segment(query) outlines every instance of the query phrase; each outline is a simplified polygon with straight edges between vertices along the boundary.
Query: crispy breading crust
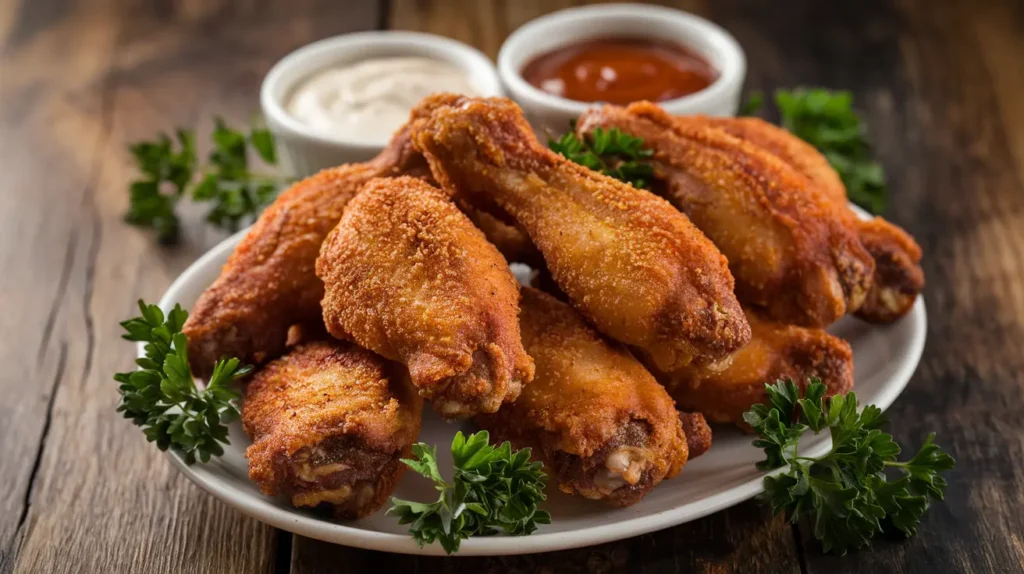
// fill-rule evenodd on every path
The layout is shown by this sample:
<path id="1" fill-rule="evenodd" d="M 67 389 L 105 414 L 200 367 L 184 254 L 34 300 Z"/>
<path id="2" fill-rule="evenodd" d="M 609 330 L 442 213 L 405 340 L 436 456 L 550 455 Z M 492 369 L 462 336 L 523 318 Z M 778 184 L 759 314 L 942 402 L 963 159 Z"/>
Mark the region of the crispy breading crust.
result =
<path id="1" fill-rule="evenodd" d="M 848 343 L 822 330 L 782 324 L 762 318 L 753 311 L 746 309 L 753 336 L 749 344 L 735 353 L 731 364 L 723 370 L 715 372 L 707 369 L 689 368 L 666 374 L 657 373 L 658 378 L 666 386 L 681 410 L 701 412 L 712 422 L 735 423 L 743 427 L 742 414 L 753 405 L 766 399 L 764 385 L 782 378 L 791 378 L 802 390 L 806 388 L 809 377 L 818 377 L 828 387 L 827 396 L 846 392 L 853 388 L 853 360 L 852 351 Z"/>
<path id="2" fill-rule="evenodd" d="M 197 376 L 208 377 L 216 360 L 222 357 L 237 357 L 244 363 L 260 364 L 283 353 L 289 327 L 295 324 L 319 320 L 323 285 L 313 271 L 321 243 L 341 217 L 344 208 L 365 182 L 374 177 L 404 173 L 425 173 L 423 159 L 409 147 L 407 131 L 400 131 L 378 157 L 369 162 L 332 168 L 300 181 L 284 192 L 262 214 L 231 255 L 218 278 L 200 297 L 184 327 L 188 339 L 191 364 Z"/>
<path id="3" fill-rule="evenodd" d="M 488 241 L 493 244 L 509 263 L 514 262 L 523 263 L 534 267 L 543 266 L 543 258 L 526 235 L 512 225 L 506 223 L 497 217 L 464 202 L 457 201 L 461 210 L 466 214 L 476 227 L 482 231 Z"/>
<path id="4" fill-rule="evenodd" d="M 733 292 L 733 280 L 724 257 L 687 218 L 662 199 L 562 158 L 537 142 L 519 107 L 503 98 L 477 99 L 441 94 L 420 102 L 422 120 L 412 123 L 414 145 L 426 156 L 436 180 L 448 191 L 488 200 L 514 219 L 541 252 L 554 279 L 575 307 L 607 335 L 641 349 L 666 368 L 684 365 L 695 359 L 716 360 L 745 344 L 750 334 Z"/>
<path id="5" fill-rule="evenodd" d="M 418 436 L 423 402 L 411 387 L 402 368 L 350 343 L 331 340 L 300 345 L 258 371 L 246 387 L 242 413 L 243 427 L 254 443 L 246 450 L 250 477 L 266 495 L 286 494 L 299 500 L 310 487 L 295 474 L 296 456 L 318 448 L 327 449 L 330 460 L 353 466 L 347 479 L 373 482 L 373 496 L 354 505 L 338 504 L 332 509 L 337 517 L 352 518 L 367 515 L 380 508 L 392 491 L 405 466 L 397 459 L 409 456 L 411 446 Z M 359 467 L 361 459 L 378 461 L 371 467 Z"/>
<path id="6" fill-rule="evenodd" d="M 802 175 L 783 161 L 755 145 L 713 127 L 678 121 L 655 104 L 640 101 L 627 107 L 606 106 L 583 113 L 576 127 L 579 134 L 584 136 L 596 128 L 617 128 L 644 139 L 646 146 L 654 150 L 655 178 L 663 182 L 667 196 L 722 250 L 736 279 L 736 294 L 743 303 L 764 307 L 774 319 L 800 325 L 825 327 L 862 304 L 870 285 L 875 263 L 856 235 L 856 219 L 845 207 L 839 209 Z"/>
<path id="7" fill-rule="evenodd" d="M 847 196 L 844 184 L 838 174 L 831 166 L 828 161 L 815 147 L 780 127 L 756 117 L 740 117 L 730 118 L 703 116 L 685 116 L 675 118 L 678 124 L 704 125 L 721 129 L 738 138 L 756 145 L 787 163 L 814 183 L 827 196 L 845 206 L 847 202 Z"/>
<path id="8" fill-rule="evenodd" d="M 636 502 L 663 479 L 676 476 L 687 460 L 687 443 L 673 402 L 664 389 L 626 349 L 605 339 L 591 327 L 568 305 L 535 289 L 523 287 L 521 319 L 523 342 L 536 363 L 536 377 L 515 403 L 505 405 L 495 414 L 478 416 L 475 420 L 499 441 L 509 440 L 517 448 L 532 447 L 535 455 L 545 462 L 552 477 L 563 491 L 574 493 L 586 488 L 590 473 L 602 469 L 610 447 L 623 443 L 624 428 L 632 424 L 643 430 L 642 447 L 648 451 L 650 467 L 638 483 L 621 487 L 604 498 L 610 505 L 623 506 Z"/>
<path id="9" fill-rule="evenodd" d="M 925 280 L 920 264 L 921 250 L 912 237 L 903 230 L 880 217 L 867 221 L 857 220 L 857 228 L 861 242 L 876 261 L 872 284 L 865 300 L 855 312 L 858 317 L 876 323 L 891 323 L 909 312 L 917 296 L 923 289 Z M 848 209 L 848 198 L 843 182 L 824 156 L 812 146 L 784 129 L 757 118 L 712 118 L 704 116 L 676 118 L 676 122 L 701 123 L 717 127 L 758 146 L 788 163 L 812 182 L 841 209 Z"/>
<path id="10" fill-rule="evenodd" d="M 533 363 L 521 344 L 518 314 L 519 287 L 503 257 L 440 190 L 414 178 L 399 178 L 371 180 L 349 205 L 340 223 L 324 242 L 316 270 L 327 289 L 322 303 L 325 325 L 334 336 L 350 339 L 384 356 L 407 365 L 414 385 L 442 416 L 457 417 L 496 411 L 503 401 L 515 400 L 522 385 L 533 378 Z"/>
<path id="11" fill-rule="evenodd" d="M 885 324 L 891 323 L 908 314 L 925 284 L 924 272 L 920 265 L 922 251 L 914 239 L 905 231 L 880 217 L 876 217 L 871 220 L 860 222 L 860 236 L 862 242 L 875 259 L 876 265 L 873 284 L 864 303 L 856 312 L 856 316 L 871 322 Z"/>
<path id="12" fill-rule="evenodd" d="M 680 411 L 679 416 L 682 428 L 687 440 L 688 452 L 688 459 L 691 460 L 705 453 L 711 448 L 712 442 L 712 431 L 706 419 L 702 413 L 693 413 Z"/>

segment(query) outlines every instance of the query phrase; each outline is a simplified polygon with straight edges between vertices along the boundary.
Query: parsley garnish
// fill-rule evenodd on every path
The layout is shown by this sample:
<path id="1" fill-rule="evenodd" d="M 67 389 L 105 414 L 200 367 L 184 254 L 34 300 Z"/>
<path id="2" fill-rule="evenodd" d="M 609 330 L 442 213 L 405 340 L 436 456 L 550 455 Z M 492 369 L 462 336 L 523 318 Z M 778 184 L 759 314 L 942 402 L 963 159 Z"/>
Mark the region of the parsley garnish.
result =
<path id="1" fill-rule="evenodd" d="M 180 224 L 175 209 L 180 200 L 185 197 L 197 202 L 208 202 L 213 204 L 205 219 L 217 227 L 235 231 L 243 221 L 254 219 L 289 180 L 279 176 L 252 172 L 249 167 L 250 149 L 268 165 L 276 165 L 277 159 L 272 134 L 260 125 L 252 126 L 248 134 L 228 127 L 222 119 L 217 118 L 212 136 L 212 147 L 208 164 L 197 170 L 195 134 L 190 130 L 177 130 L 175 140 L 161 133 L 156 141 L 135 143 L 130 149 L 141 177 L 131 184 L 130 206 L 124 218 L 128 223 L 154 229 L 161 244 L 173 244 L 178 240 Z"/>
<path id="2" fill-rule="evenodd" d="M 886 178 L 883 167 L 872 159 L 871 148 L 865 125 L 853 108 L 853 97 L 849 91 L 835 91 L 819 88 L 808 89 L 800 88 L 793 90 L 775 90 L 775 101 L 780 113 L 782 127 L 814 146 L 823 154 L 842 179 L 851 201 L 875 214 L 882 212 L 887 204 Z M 741 108 L 741 115 L 753 115 L 760 107 L 764 97 L 760 92 L 752 92 Z"/>
<path id="3" fill-rule="evenodd" d="M 861 548 L 877 535 L 894 527 L 907 536 L 913 535 L 931 500 L 942 500 L 947 482 L 939 473 L 953 468 L 954 460 L 934 443 L 934 433 L 929 435 L 918 453 L 905 463 L 895 460 L 901 450 L 891 435 L 879 430 L 887 420 L 878 407 L 871 405 L 858 412 L 855 392 L 823 399 L 826 388 L 818 379 L 812 378 L 803 398 L 799 398 L 799 389 L 790 379 L 765 386 L 771 406 L 757 403 L 743 417 L 759 436 L 752 444 L 765 451 L 766 459 L 756 466 L 766 471 L 789 465 L 786 472 L 764 478 L 764 491 L 758 498 L 772 507 L 774 514 L 785 513 L 791 523 L 806 517 L 812 521 L 814 535 L 821 543 L 824 551 L 844 554 L 851 548 Z M 832 450 L 817 458 L 799 456 L 798 439 L 809 429 L 816 434 L 827 429 L 832 439 Z M 890 480 L 887 470 L 900 476 Z"/>
<path id="4" fill-rule="evenodd" d="M 541 469 L 542 463 L 530 461 L 531 452 L 529 448 L 513 452 L 508 441 L 495 448 L 490 445 L 488 431 L 471 434 L 467 439 L 460 430 L 456 434 L 451 446 L 454 463 L 452 482 L 443 479 L 437 464 L 436 449 L 424 443 L 417 443 L 411 448 L 417 459 L 401 459 L 414 471 L 432 480 L 440 494 L 438 501 L 428 504 L 392 498 L 393 507 L 387 513 L 397 515 L 400 524 L 411 524 L 410 533 L 420 547 L 438 541 L 448 555 L 459 550 L 461 541 L 472 536 L 489 535 L 502 531 L 511 535 L 529 535 L 537 529 L 537 524 L 550 524 L 550 514 L 537 508 L 538 503 L 545 500 L 544 488 L 546 476 Z"/>
<path id="5" fill-rule="evenodd" d="M 178 305 L 165 317 L 157 305 L 148 305 L 140 299 L 139 304 L 141 316 L 120 323 L 127 333 L 121 336 L 128 341 L 145 342 L 145 356 L 136 360 L 139 370 L 115 374 L 114 379 L 120 383 L 121 402 L 116 410 L 143 429 L 145 436 L 162 450 L 170 448 L 181 454 L 187 464 L 193 464 L 198 459 L 205 463 L 212 456 L 220 456 L 224 453 L 222 444 L 228 444 L 228 430 L 225 424 L 239 418 L 237 403 L 240 394 L 229 385 L 252 371 L 252 366 L 241 366 L 237 358 L 218 360 L 206 388 L 200 391 L 192 378 L 187 352 L 187 338 L 181 330 L 189 314 Z"/>
<path id="6" fill-rule="evenodd" d="M 573 121 L 569 131 L 556 140 L 550 138 L 547 145 L 552 150 L 574 162 L 642 189 L 648 187 L 654 169 L 645 159 L 653 156 L 653 150 L 645 149 L 643 139 L 629 135 L 616 128 L 609 129 L 597 128 L 583 141 L 575 135 L 575 121 Z"/>

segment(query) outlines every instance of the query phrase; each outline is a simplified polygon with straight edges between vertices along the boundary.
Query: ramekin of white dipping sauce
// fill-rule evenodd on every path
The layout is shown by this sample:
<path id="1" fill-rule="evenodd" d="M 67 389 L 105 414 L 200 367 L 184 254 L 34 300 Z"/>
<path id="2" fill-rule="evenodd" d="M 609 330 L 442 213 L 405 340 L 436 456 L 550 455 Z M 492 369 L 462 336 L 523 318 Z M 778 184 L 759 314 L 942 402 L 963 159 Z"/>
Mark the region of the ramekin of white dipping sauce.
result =
<path id="1" fill-rule="evenodd" d="M 502 96 L 503 91 L 496 69 L 489 59 L 479 51 L 463 43 L 436 35 L 410 32 L 383 31 L 342 35 L 312 43 L 289 54 L 275 65 L 264 79 L 260 95 L 261 107 L 269 128 L 275 136 L 283 167 L 287 172 L 301 177 L 344 163 L 368 160 L 381 151 L 393 132 L 405 122 L 412 107 L 428 94 L 447 91 L 480 96 Z"/>

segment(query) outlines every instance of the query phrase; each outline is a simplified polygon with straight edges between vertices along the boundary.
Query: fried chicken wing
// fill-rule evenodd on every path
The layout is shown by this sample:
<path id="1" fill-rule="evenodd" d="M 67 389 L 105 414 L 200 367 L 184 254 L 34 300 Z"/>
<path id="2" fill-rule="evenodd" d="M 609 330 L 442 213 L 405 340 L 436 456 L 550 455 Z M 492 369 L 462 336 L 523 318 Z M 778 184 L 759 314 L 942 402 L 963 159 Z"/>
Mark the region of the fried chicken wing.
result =
<path id="1" fill-rule="evenodd" d="M 861 222 L 859 228 L 861 241 L 875 259 L 874 281 L 865 302 L 856 312 L 857 316 L 870 322 L 886 324 L 894 322 L 908 313 L 913 306 L 925 283 L 924 272 L 920 265 L 922 255 L 921 248 L 908 233 L 880 217 Z"/>
<path id="2" fill-rule="evenodd" d="M 736 294 L 743 303 L 764 308 L 777 321 L 823 328 L 862 304 L 871 282 L 874 262 L 857 237 L 855 216 L 820 194 L 807 179 L 787 164 L 757 146 L 712 127 L 675 122 L 674 118 L 652 103 L 642 102 L 625 107 L 608 106 L 583 113 L 576 127 L 581 136 L 597 128 L 615 128 L 644 139 L 646 146 L 654 150 L 655 178 L 663 182 L 668 198 L 694 222 L 723 252 L 736 279 Z"/>
<path id="3" fill-rule="evenodd" d="M 534 267 L 543 266 L 543 258 L 526 235 L 514 226 L 507 223 L 488 212 L 462 202 L 459 207 L 483 233 L 488 241 L 493 244 L 509 263 L 514 262 L 523 263 Z"/>
<path id="4" fill-rule="evenodd" d="M 518 315 L 519 287 L 504 258 L 441 190 L 412 177 L 371 180 L 348 206 L 340 222 L 324 242 L 315 270 L 327 289 L 322 304 L 324 321 L 331 335 L 350 340 L 408 367 L 413 384 L 443 417 L 458 417 L 497 410 L 503 401 L 515 401 L 523 384 L 533 379 L 533 363 L 521 344 Z"/>
<path id="5" fill-rule="evenodd" d="M 438 94 L 421 103 L 421 120 L 412 125 L 414 145 L 425 155 L 436 180 L 451 194 L 464 194 L 493 203 L 516 222 L 541 253 L 552 276 L 576 308 L 608 336 L 641 349 L 666 369 L 696 360 L 715 360 L 744 345 L 750 334 L 733 292 L 733 280 L 724 257 L 688 219 L 660 198 L 566 160 L 539 144 L 517 105 L 503 98 L 477 99 Z"/>
<path id="6" fill-rule="evenodd" d="M 667 374 L 658 373 L 658 379 L 664 384 L 676 401 L 680 409 L 699 412 L 713 422 L 725 422 L 743 425 L 741 415 L 753 405 L 766 399 L 764 385 L 782 378 L 790 378 L 804 390 L 810 377 L 817 377 L 828 387 L 827 396 L 846 392 L 853 387 L 853 363 L 852 352 L 848 343 L 821 330 L 781 324 L 761 317 L 751 309 L 745 309 L 753 335 L 751 341 L 733 355 L 731 364 L 723 370 L 718 371 L 697 367 L 689 367 Z"/>
<path id="7" fill-rule="evenodd" d="M 688 453 L 688 461 L 700 456 L 710 449 L 712 442 L 712 431 L 705 417 L 702 413 L 695 413 L 680 411 L 679 416 L 682 428 L 687 441 Z"/>
<path id="8" fill-rule="evenodd" d="M 254 443 L 246 449 L 250 477 L 266 495 L 287 495 L 294 506 L 326 508 L 337 518 L 356 518 L 368 515 L 379 509 L 391 493 L 405 467 L 398 459 L 409 456 L 420 429 L 422 400 L 412 389 L 402 368 L 350 343 L 333 340 L 308 343 L 294 348 L 256 373 L 246 388 L 242 411 L 242 425 Z"/>
<path id="9" fill-rule="evenodd" d="M 865 300 L 854 314 L 874 323 L 890 323 L 907 314 L 924 286 L 924 274 L 920 266 L 921 250 L 912 237 L 903 230 L 880 217 L 867 221 L 857 220 L 857 228 L 861 242 L 875 260 L 875 268 L 872 283 Z M 676 122 L 708 125 L 718 128 L 764 149 L 790 165 L 810 180 L 841 209 L 848 209 L 848 199 L 843 182 L 824 156 L 815 148 L 782 128 L 756 118 L 715 118 L 703 116 L 677 117 Z"/>
<path id="10" fill-rule="evenodd" d="M 682 430 L 680 418 L 669 395 L 625 348 L 608 341 L 593 329 L 569 305 L 535 289 L 523 287 L 520 318 L 524 345 L 536 362 L 536 377 L 515 403 L 503 405 L 497 413 L 475 417 L 478 424 L 499 441 L 509 440 L 516 448 L 531 447 L 562 491 L 622 507 L 637 502 L 663 479 L 675 476 L 687 461 L 687 439 Z M 710 436 L 695 436 L 696 444 L 710 443 Z"/>
<path id="11" fill-rule="evenodd" d="M 227 356 L 238 357 L 242 362 L 259 364 L 284 352 L 288 328 L 295 324 L 319 320 L 323 286 L 313 270 L 321 243 L 340 218 L 347 203 L 370 178 L 404 173 L 426 173 L 422 158 L 410 148 L 407 131 L 398 132 L 379 157 L 366 163 L 346 165 L 326 170 L 297 183 L 283 193 L 262 214 L 234 251 L 215 282 L 205 291 L 194 306 L 184 329 L 189 341 L 189 354 L 196 376 L 207 377 L 217 359 Z"/>

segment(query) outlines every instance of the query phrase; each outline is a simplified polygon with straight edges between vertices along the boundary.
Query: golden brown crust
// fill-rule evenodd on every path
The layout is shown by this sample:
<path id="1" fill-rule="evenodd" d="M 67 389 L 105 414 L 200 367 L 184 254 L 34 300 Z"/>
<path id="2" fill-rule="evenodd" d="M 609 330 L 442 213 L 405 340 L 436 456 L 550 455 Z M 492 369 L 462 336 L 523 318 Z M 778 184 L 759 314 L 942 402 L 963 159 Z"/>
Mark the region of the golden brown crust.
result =
<path id="1" fill-rule="evenodd" d="M 651 102 L 639 102 L 626 108 L 607 106 L 584 113 L 576 129 L 583 135 L 598 127 L 619 129 L 644 139 L 647 146 L 654 150 L 655 177 L 664 182 L 667 196 L 722 250 L 736 279 L 736 294 L 743 303 L 763 307 L 776 320 L 808 326 L 824 327 L 861 305 L 870 285 L 874 262 L 857 237 L 855 217 L 845 208 L 837 209 L 832 201 L 821 195 L 813 184 L 786 163 L 757 146 L 712 126 L 679 121 Z"/>
<path id="2" fill-rule="evenodd" d="M 871 286 L 864 301 L 855 312 L 858 317 L 876 323 L 891 323 L 908 313 L 924 285 L 924 274 L 920 266 L 921 250 L 912 237 L 897 226 L 877 217 L 869 221 L 857 220 L 856 225 L 860 240 L 876 262 Z M 714 126 L 762 148 L 787 163 L 810 180 L 829 199 L 840 209 L 848 210 L 848 198 L 843 182 L 824 156 L 812 146 L 784 129 L 757 118 L 711 118 L 703 116 L 675 118 L 676 123 L 689 123 Z"/>
<path id="3" fill-rule="evenodd" d="M 243 427 L 254 442 L 246 451 L 251 479 L 268 495 L 287 494 L 300 504 L 304 497 L 317 492 L 316 485 L 305 482 L 295 473 L 298 457 L 325 450 L 328 460 L 351 467 L 341 479 L 348 482 L 360 480 L 374 484 L 373 497 L 334 506 L 336 516 L 348 518 L 367 515 L 378 509 L 390 494 L 404 467 L 397 459 L 408 454 L 419 433 L 422 401 L 411 388 L 401 367 L 349 343 L 331 340 L 300 345 L 258 371 L 246 388 L 242 412 Z"/>
<path id="4" fill-rule="evenodd" d="M 828 388 L 827 396 L 849 391 L 853 385 L 853 355 L 848 343 L 821 330 L 782 324 L 764 319 L 747 308 L 747 316 L 753 335 L 751 342 L 735 353 L 729 366 L 719 371 L 697 368 L 689 368 L 658 376 L 682 410 L 699 412 L 712 422 L 742 423 L 742 414 L 754 404 L 765 400 L 764 385 L 782 378 L 790 378 L 804 390 L 810 377 L 818 377 Z"/>
<path id="5" fill-rule="evenodd" d="M 347 208 L 341 220 L 324 243 L 315 269 L 327 288 L 322 304 L 325 325 L 334 336 L 348 339 L 408 367 L 413 383 L 443 416 L 456 417 L 497 410 L 503 401 L 516 399 L 523 384 L 532 380 L 533 364 L 521 345 L 518 314 L 519 287 L 504 258 L 440 190 L 418 179 L 403 177 L 371 180 Z"/>
<path id="6" fill-rule="evenodd" d="M 530 447 L 543 460 L 563 491 L 578 493 L 588 479 L 580 472 L 593 472 L 604 460 L 589 460 L 599 455 L 608 456 L 607 448 L 612 441 L 622 441 L 623 429 L 633 423 L 644 430 L 641 447 L 646 450 L 650 467 L 644 480 L 632 486 L 624 486 L 603 498 L 614 506 L 634 503 L 664 478 L 675 477 L 687 460 L 687 445 L 674 404 L 664 389 L 626 349 L 605 339 L 584 321 L 570 306 L 534 289 L 525 287 L 523 291 L 521 321 L 524 344 L 536 363 L 536 377 L 515 403 L 504 405 L 496 414 L 477 416 L 476 421 L 499 440 L 510 440 L 517 448 Z"/>
<path id="7" fill-rule="evenodd" d="M 231 255 L 218 278 L 201 296 L 193 308 L 183 330 L 188 338 L 191 363 L 197 376 L 207 377 L 220 357 L 237 357 L 244 363 L 260 364 L 279 355 L 284 350 L 289 328 L 295 324 L 319 320 L 323 287 L 314 270 L 321 243 L 340 218 L 344 208 L 365 182 L 374 177 L 404 173 L 424 173 L 423 159 L 409 147 L 407 131 L 397 133 L 386 149 L 373 161 L 332 168 L 300 181 L 284 192 L 262 214 Z"/>
<path id="8" fill-rule="evenodd" d="M 515 220 L 543 255 L 551 274 L 575 307 L 607 335 L 641 349 L 666 368 L 688 364 L 692 359 L 713 360 L 741 347 L 750 336 L 733 291 L 733 281 L 724 257 L 684 216 L 660 198 L 566 160 L 539 144 L 515 103 L 501 98 L 479 99 L 442 95 L 426 99 L 421 105 L 425 119 L 413 124 L 413 144 L 426 156 L 436 179 L 447 191 L 489 200 Z"/>
<path id="9" fill-rule="evenodd" d="M 476 227 L 482 231 L 488 241 L 493 244 L 509 263 L 514 262 L 522 263 L 532 266 L 543 266 L 543 257 L 525 234 L 512 225 L 506 223 L 492 214 L 461 201 L 457 201 L 459 207 L 473 223 Z"/>
<path id="10" fill-rule="evenodd" d="M 688 460 L 691 460 L 705 453 L 711 448 L 712 442 L 712 431 L 704 415 L 700 413 L 692 413 L 680 411 L 679 416 L 682 428 L 687 440 L 688 450 Z"/>
<path id="11" fill-rule="evenodd" d="M 875 259 L 876 265 L 873 284 L 865 301 L 857 311 L 856 316 L 871 322 L 885 324 L 892 323 L 907 314 L 913 306 L 925 283 L 924 273 L 920 265 L 922 254 L 921 249 L 911 236 L 900 228 L 878 216 L 871 220 L 861 222 L 859 229 L 862 242 Z"/>
<path id="12" fill-rule="evenodd" d="M 780 127 L 759 118 L 751 117 L 726 118 L 703 116 L 685 116 L 676 118 L 677 123 L 684 124 L 705 125 L 721 129 L 734 136 L 760 147 L 788 164 L 815 184 L 821 192 L 844 207 L 847 203 L 847 194 L 842 180 L 826 159 L 815 147 Z"/>

